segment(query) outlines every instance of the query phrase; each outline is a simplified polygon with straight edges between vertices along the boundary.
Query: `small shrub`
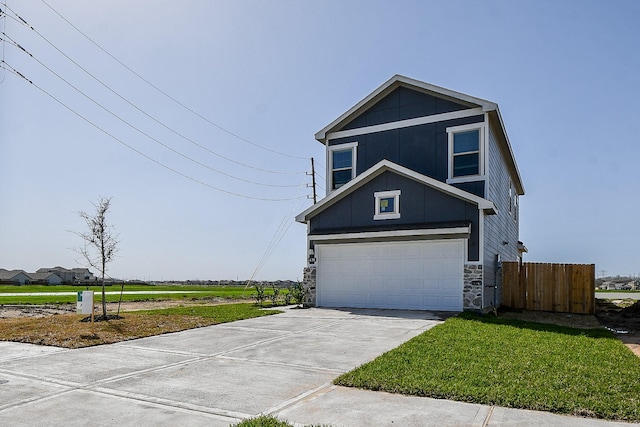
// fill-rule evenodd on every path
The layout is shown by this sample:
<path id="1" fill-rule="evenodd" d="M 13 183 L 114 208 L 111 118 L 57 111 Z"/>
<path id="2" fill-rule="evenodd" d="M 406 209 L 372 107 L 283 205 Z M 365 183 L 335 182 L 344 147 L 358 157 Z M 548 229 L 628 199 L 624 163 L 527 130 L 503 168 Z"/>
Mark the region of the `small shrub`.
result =
<path id="1" fill-rule="evenodd" d="M 280 291 L 279 287 L 278 289 L 274 284 L 271 285 L 273 291 L 270 297 L 273 306 L 277 306 L 278 304 L 278 299 Z"/>
<path id="2" fill-rule="evenodd" d="M 287 289 L 283 289 L 281 293 L 282 297 L 283 296 L 285 306 L 286 305 L 291 305 L 292 301 L 291 287 L 287 287 Z"/>
<path id="3" fill-rule="evenodd" d="M 269 415 L 263 415 L 247 419 L 246 419 L 236 424 L 231 425 L 230 427 L 294 427 L 291 423 L 279 419 L 273 416 Z M 329 427 L 325 425 L 322 426 L 317 425 L 308 425 L 305 427 Z"/>
<path id="4" fill-rule="evenodd" d="M 299 305 L 302 306 L 305 302 L 307 296 L 308 290 L 301 282 L 297 282 L 297 283 L 293 285 L 292 292 L 293 299 L 294 303 Z"/>
<path id="5" fill-rule="evenodd" d="M 262 306 L 266 298 L 265 288 L 264 285 L 260 284 L 255 284 L 254 287 L 256 291 L 255 297 L 258 304 Z"/>
<path id="6" fill-rule="evenodd" d="M 258 417 L 243 420 L 240 423 L 234 424 L 230 427 L 292 427 L 292 424 L 285 421 L 282 421 L 272 416 L 263 415 Z"/>

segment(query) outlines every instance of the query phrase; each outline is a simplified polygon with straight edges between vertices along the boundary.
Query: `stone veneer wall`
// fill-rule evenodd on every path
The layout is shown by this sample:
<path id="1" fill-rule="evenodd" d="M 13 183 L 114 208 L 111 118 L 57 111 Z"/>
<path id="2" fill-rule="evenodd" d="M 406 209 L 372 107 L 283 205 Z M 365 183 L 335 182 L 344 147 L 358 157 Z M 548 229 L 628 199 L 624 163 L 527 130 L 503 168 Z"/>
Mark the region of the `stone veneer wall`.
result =
<path id="1" fill-rule="evenodd" d="M 483 266 L 475 264 L 465 264 L 464 269 L 463 307 L 464 310 L 482 310 L 483 272 Z"/>
<path id="2" fill-rule="evenodd" d="M 316 306 L 316 267 L 305 267 L 303 270 L 303 285 L 307 292 L 305 303 L 306 306 Z"/>

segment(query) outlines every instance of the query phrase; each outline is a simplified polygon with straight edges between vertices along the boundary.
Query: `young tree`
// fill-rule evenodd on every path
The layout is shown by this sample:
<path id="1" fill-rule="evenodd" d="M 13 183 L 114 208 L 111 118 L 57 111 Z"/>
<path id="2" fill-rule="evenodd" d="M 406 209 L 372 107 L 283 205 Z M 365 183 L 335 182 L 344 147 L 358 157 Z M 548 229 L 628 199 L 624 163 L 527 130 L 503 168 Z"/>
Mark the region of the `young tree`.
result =
<path id="1" fill-rule="evenodd" d="M 100 271 L 102 280 L 102 316 L 103 320 L 107 320 L 106 300 L 105 289 L 105 277 L 106 267 L 109 262 L 113 260 L 117 251 L 118 240 L 118 236 L 113 233 L 113 226 L 108 224 L 106 216 L 111 204 L 111 198 L 100 197 L 99 203 L 94 204 L 95 210 L 95 214 L 90 214 L 79 210 L 78 215 L 85 221 L 88 231 L 74 233 L 83 239 L 84 243 L 82 247 L 74 249 L 86 260 L 88 265 Z"/>

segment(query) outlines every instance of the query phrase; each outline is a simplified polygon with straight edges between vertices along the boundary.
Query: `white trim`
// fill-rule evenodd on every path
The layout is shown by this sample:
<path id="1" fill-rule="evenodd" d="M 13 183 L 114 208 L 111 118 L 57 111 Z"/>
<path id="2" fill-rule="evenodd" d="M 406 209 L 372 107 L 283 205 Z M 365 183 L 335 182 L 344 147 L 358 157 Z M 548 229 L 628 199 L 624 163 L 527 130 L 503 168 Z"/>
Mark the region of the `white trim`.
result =
<path id="1" fill-rule="evenodd" d="M 485 128 L 484 149 L 484 162 L 486 174 L 484 184 L 484 194 L 485 196 L 489 194 L 489 183 L 491 179 L 489 175 L 491 174 L 490 161 L 491 139 L 495 140 L 495 136 L 492 138 L 493 132 L 491 128 L 490 123 L 489 113 L 485 113 L 484 118 L 486 129 Z M 498 145 L 497 139 L 495 144 Z"/>
<path id="2" fill-rule="evenodd" d="M 483 210 L 485 214 L 497 214 L 497 208 L 493 202 L 442 182 L 399 165 L 387 160 L 382 160 L 350 181 L 346 184 L 333 192 L 317 203 L 311 206 L 296 216 L 295 220 L 302 223 L 306 222 L 310 214 L 315 214 L 320 212 L 347 196 L 352 192 L 386 171 L 392 171 L 400 175 L 413 180 L 460 199 L 477 205 L 479 210 Z"/>
<path id="3" fill-rule="evenodd" d="M 349 142 L 351 143 L 346 143 L 329 146 L 327 146 L 327 161 L 326 182 L 327 186 L 326 188 L 327 192 L 331 192 L 337 189 L 333 188 L 333 151 L 339 151 L 351 149 L 352 155 L 351 180 L 355 179 L 356 173 L 357 150 L 358 142 Z"/>
<path id="4" fill-rule="evenodd" d="M 497 142 L 502 144 L 508 153 L 504 158 L 505 161 L 510 168 L 510 170 L 515 176 L 516 189 L 519 195 L 524 195 L 525 192 L 521 177 L 506 130 L 499 108 L 496 106 L 489 117 L 495 116 L 501 131 L 496 137 L 502 136 Z"/>
<path id="5" fill-rule="evenodd" d="M 482 107 L 457 111 L 409 119 L 376 125 L 328 133 L 325 138 L 326 141 L 333 139 L 348 137 L 386 131 L 391 130 L 432 123 L 449 120 L 483 115 Z"/>
<path id="6" fill-rule="evenodd" d="M 312 235 L 308 236 L 310 240 L 316 242 L 320 241 L 347 240 L 358 240 L 384 238 L 397 237 L 397 238 L 406 237 L 450 236 L 465 235 L 470 237 L 471 231 L 471 226 L 465 226 L 461 227 L 442 228 L 432 229 L 423 229 L 401 230 L 370 232 L 331 234 L 323 235 Z"/>
<path id="7" fill-rule="evenodd" d="M 484 274 L 485 266 L 484 268 L 485 259 L 484 261 L 485 243 L 485 234 L 484 236 L 485 228 L 485 215 L 479 215 L 478 224 L 478 244 L 479 248 L 478 255 L 478 262 L 483 264 L 483 285 L 485 280 Z M 484 292 L 484 286 L 482 291 Z M 484 293 L 483 297 L 484 299 Z M 467 259 L 468 261 L 468 256 Z"/>
<path id="8" fill-rule="evenodd" d="M 394 190 L 392 191 L 387 191 L 375 192 L 374 195 L 375 202 L 374 205 L 374 215 L 373 219 L 377 220 L 400 219 L 400 206 L 399 197 L 401 194 L 401 190 Z M 393 212 L 386 212 L 384 213 L 380 212 L 380 203 L 383 198 L 394 198 L 394 208 Z"/>
<path id="9" fill-rule="evenodd" d="M 485 179 L 485 154 L 486 150 L 484 141 L 486 140 L 486 128 L 485 121 L 471 124 L 449 127 L 445 128 L 448 135 L 448 176 L 447 183 L 455 183 L 473 181 L 477 181 Z M 478 153 L 478 174 L 474 175 L 467 175 L 455 177 L 453 175 L 454 145 L 454 135 L 463 132 L 471 131 L 474 130 L 479 130 Z"/>

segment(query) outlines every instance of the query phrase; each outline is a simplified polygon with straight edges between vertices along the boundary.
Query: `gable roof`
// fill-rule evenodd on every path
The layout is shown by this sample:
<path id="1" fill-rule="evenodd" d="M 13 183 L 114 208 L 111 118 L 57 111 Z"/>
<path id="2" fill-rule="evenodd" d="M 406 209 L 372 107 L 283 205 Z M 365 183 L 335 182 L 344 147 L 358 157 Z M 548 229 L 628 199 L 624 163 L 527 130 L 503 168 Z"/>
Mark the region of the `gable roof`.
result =
<path id="1" fill-rule="evenodd" d="M 352 193 L 383 173 L 389 171 L 416 181 L 454 197 L 475 204 L 487 214 L 495 214 L 497 210 L 493 202 L 427 176 L 414 171 L 385 159 L 379 162 L 338 189 L 334 191 L 328 196 L 299 214 L 295 219 L 298 222 L 305 223 L 312 217 L 316 215 Z"/>
<path id="2" fill-rule="evenodd" d="M 38 272 L 34 273 L 27 273 L 27 274 L 31 279 L 36 280 L 46 280 L 53 276 L 59 280 L 62 281 L 62 279 L 56 274 L 52 272 Z"/>
<path id="3" fill-rule="evenodd" d="M 12 280 L 16 277 L 22 274 L 23 275 L 27 278 L 29 278 L 28 274 L 23 270 L 8 270 L 0 268 L 0 280 Z"/>
<path id="4" fill-rule="evenodd" d="M 340 130 L 346 125 L 378 102 L 400 86 L 415 90 L 466 105 L 472 108 L 481 108 L 483 112 L 488 114 L 490 122 L 495 130 L 499 145 L 512 176 L 516 190 L 520 196 L 524 194 L 524 189 L 521 178 L 498 106 L 496 103 L 410 78 L 397 74 L 384 83 L 379 87 L 348 110 L 315 134 L 315 139 L 327 146 L 327 134 Z"/>

